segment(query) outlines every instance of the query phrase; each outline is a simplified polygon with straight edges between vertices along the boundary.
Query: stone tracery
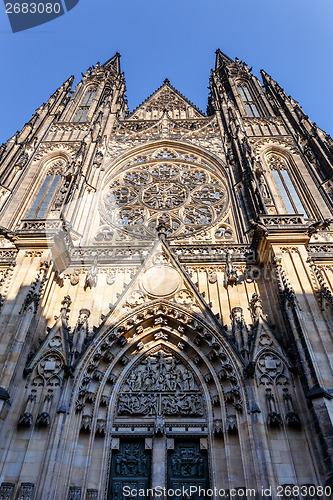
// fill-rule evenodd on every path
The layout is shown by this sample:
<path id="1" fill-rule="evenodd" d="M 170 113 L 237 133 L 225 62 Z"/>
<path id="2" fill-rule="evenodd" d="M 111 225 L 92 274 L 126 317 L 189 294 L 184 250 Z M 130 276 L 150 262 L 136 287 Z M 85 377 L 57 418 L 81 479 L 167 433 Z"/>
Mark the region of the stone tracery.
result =
<path id="1" fill-rule="evenodd" d="M 104 221 L 118 227 L 142 236 L 154 235 L 156 226 L 163 222 L 169 235 L 175 236 L 188 235 L 203 229 L 221 219 L 226 212 L 229 200 L 226 184 L 220 177 L 201 165 L 187 165 L 182 158 L 163 150 L 160 154 L 141 156 L 134 162 L 129 162 L 124 166 L 129 168 L 111 180 L 103 191 L 102 202 L 102 212 Z M 191 157 L 191 161 L 198 163 L 199 159 Z"/>

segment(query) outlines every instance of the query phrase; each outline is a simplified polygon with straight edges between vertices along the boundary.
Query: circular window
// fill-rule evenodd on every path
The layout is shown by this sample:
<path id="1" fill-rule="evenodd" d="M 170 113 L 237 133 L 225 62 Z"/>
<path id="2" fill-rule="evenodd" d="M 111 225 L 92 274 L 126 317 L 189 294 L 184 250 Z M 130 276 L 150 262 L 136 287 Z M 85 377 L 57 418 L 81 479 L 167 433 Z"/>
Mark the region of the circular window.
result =
<path id="1" fill-rule="evenodd" d="M 180 158 L 167 159 L 163 158 L 159 159 L 150 155 L 134 166 L 130 165 L 111 179 L 103 190 L 101 203 L 104 221 L 118 228 L 144 236 L 156 236 L 156 226 L 163 223 L 166 228 L 167 234 L 173 237 L 182 236 L 201 230 L 207 226 L 215 223 L 225 215 L 229 202 L 227 187 L 223 179 L 204 166 L 186 163 Z"/>

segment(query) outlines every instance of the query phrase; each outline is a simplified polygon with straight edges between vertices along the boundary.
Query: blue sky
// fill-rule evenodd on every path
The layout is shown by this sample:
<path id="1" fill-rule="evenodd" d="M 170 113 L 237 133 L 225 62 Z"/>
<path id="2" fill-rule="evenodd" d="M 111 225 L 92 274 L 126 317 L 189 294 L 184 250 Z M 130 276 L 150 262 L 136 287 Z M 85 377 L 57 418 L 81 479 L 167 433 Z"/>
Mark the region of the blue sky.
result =
<path id="1" fill-rule="evenodd" d="M 24 125 L 35 111 L 63 81 L 73 74 L 77 84 L 84 70 L 98 61 L 103 63 L 118 51 L 122 54 L 121 63 L 126 78 L 129 107 L 133 109 L 168 78 L 174 86 L 201 109 L 206 110 L 210 70 L 215 63 L 215 50 L 219 48 L 232 58 L 236 57 L 247 62 L 258 77 L 261 67 L 273 76 L 288 93 L 298 100 L 309 117 L 333 136 L 332 116 L 333 112 L 332 88 L 333 72 L 332 58 L 333 36 L 332 24 L 333 0 L 251 0 L 122 0 L 81 0 L 74 9 L 60 18 L 39 27 L 13 34 L 2 3 L 0 7 L 0 60 L 1 64 L 0 99 L 1 110 L 0 131 L 0 145 Z"/>

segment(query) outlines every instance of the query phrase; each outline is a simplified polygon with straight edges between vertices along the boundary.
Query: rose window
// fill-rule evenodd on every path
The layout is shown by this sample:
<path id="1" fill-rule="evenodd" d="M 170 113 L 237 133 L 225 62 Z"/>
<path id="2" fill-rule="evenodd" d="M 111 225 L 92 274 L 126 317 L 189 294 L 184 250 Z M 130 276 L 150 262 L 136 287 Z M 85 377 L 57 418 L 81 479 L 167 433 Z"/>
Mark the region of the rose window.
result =
<path id="1" fill-rule="evenodd" d="M 185 164 L 177 159 L 164 159 L 160 160 L 147 158 L 138 165 L 125 169 L 109 181 L 102 194 L 102 207 L 103 221 L 115 227 L 144 236 L 156 236 L 156 226 L 163 223 L 168 234 L 174 236 L 180 236 L 199 231 L 221 219 L 226 213 L 229 201 L 227 188 L 224 181 L 220 176 L 201 166 Z"/>
<path id="2" fill-rule="evenodd" d="M 147 185 L 147 187 L 142 190 L 142 202 L 150 208 L 158 210 L 169 210 L 177 208 L 184 204 L 187 196 L 187 192 L 185 188 L 179 184 L 174 182 L 165 182 L 154 182 Z"/>

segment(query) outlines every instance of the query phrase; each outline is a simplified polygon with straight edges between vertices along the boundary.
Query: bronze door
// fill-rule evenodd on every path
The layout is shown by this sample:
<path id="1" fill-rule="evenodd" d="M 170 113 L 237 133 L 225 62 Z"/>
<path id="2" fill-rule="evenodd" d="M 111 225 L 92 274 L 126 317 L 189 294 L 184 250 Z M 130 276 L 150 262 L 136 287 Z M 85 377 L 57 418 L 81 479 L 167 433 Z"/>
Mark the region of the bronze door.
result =
<path id="1" fill-rule="evenodd" d="M 108 500 L 136 500 L 143 497 L 139 490 L 148 490 L 150 479 L 151 457 L 150 453 L 146 451 L 144 441 L 124 441 L 120 442 L 119 450 L 112 453 L 112 461 Z"/>
<path id="2" fill-rule="evenodd" d="M 208 464 L 207 455 L 200 450 L 199 442 L 194 441 L 176 442 L 173 451 L 168 454 L 168 488 L 177 493 L 172 497 L 176 500 L 181 500 L 185 499 L 197 500 L 202 498 L 206 498 L 204 491 L 208 489 Z"/>

